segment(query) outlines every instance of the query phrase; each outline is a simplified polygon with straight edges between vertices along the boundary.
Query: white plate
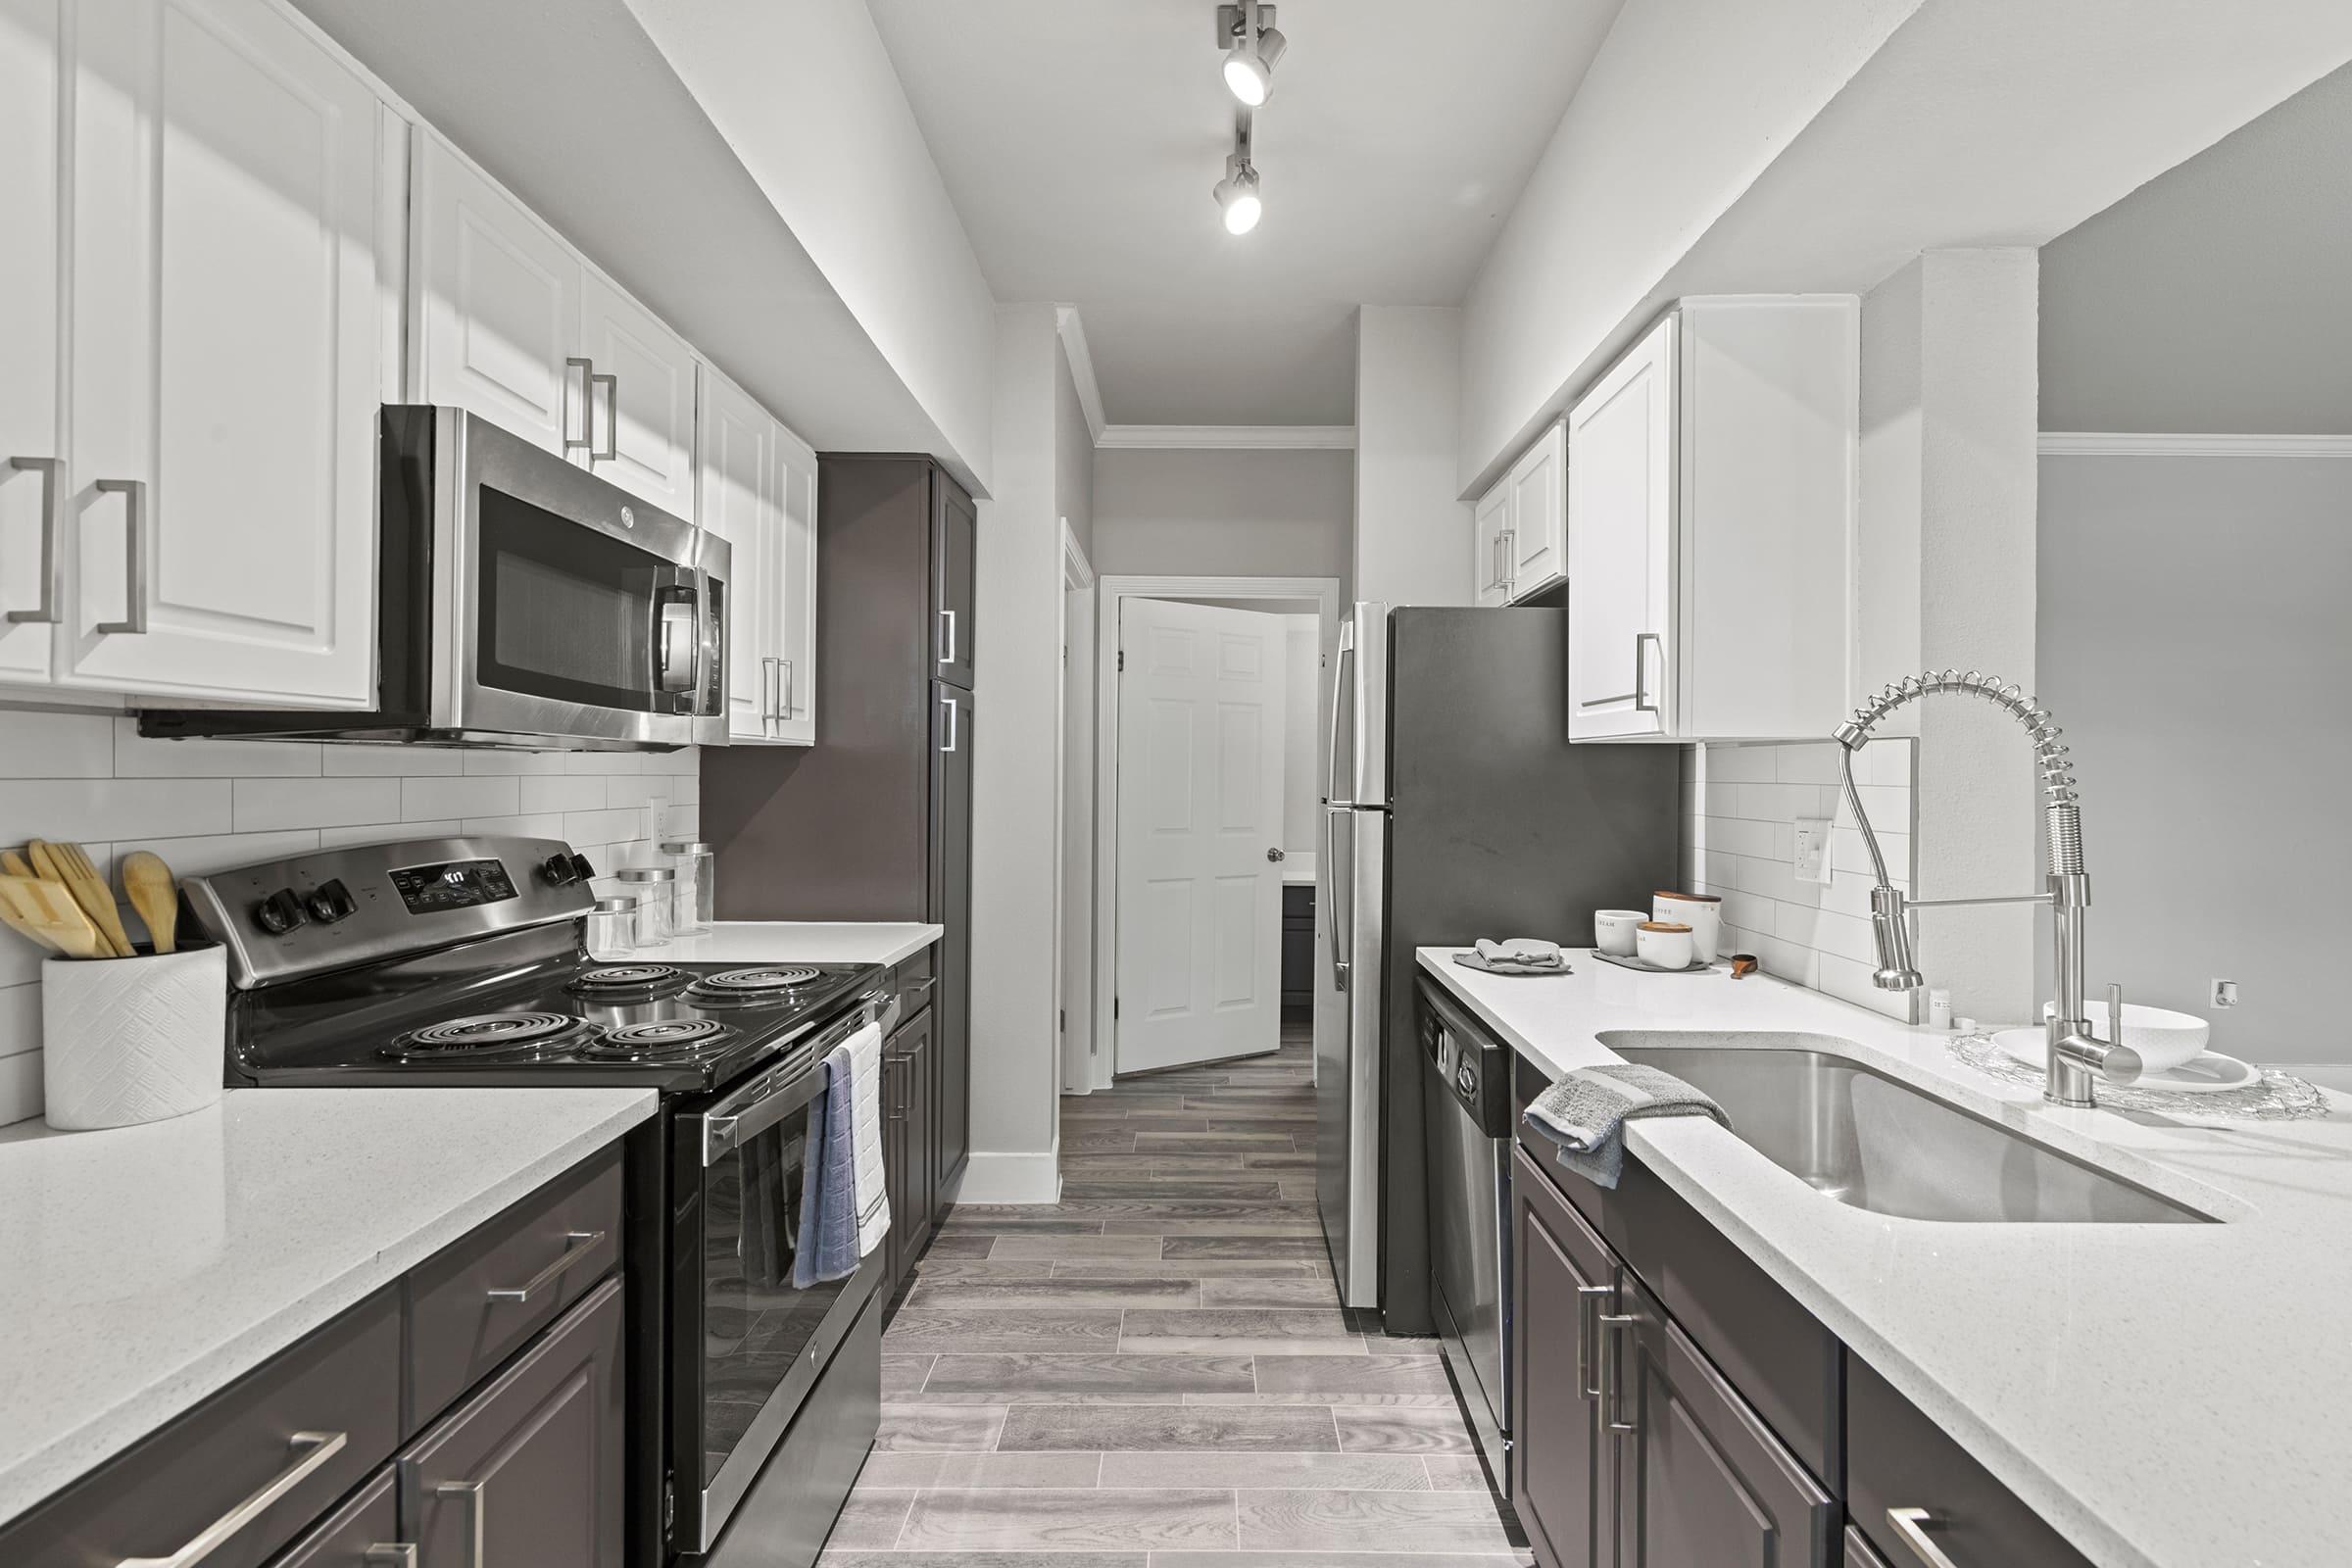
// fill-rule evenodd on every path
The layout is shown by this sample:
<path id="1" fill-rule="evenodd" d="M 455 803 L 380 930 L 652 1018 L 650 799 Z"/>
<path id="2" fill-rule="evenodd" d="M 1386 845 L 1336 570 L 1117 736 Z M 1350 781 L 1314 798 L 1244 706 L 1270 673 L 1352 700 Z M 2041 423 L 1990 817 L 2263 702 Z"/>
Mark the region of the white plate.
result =
<path id="1" fill-rule="evenodd" d="M 2145 1073 L 2132 1087 L 2167 1093 L 2197 1094 L 2225 1093 L 2254 1087 L 2262 1081 L 2260 1069 L 2235 1057 L 2208 1050 L 2183 1064 L 2162 1072 Z M 1992 1036 L 1995 1046 L 2015 1059 L 2036 1068 L 2045 1067 L 2047 1054 L 2046 1032 L 2038 1027 L 2004 1030 Z"/>

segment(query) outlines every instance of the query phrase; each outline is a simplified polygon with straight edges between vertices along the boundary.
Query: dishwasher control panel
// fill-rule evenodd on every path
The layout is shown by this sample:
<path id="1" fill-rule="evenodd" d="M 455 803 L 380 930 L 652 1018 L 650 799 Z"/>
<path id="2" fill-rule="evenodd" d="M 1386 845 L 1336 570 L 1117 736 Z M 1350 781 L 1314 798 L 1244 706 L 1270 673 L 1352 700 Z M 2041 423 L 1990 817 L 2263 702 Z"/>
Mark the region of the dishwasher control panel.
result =
<path id="1" fill-rule="evenodd" d="M 1423 984 L 1417 1012 L 1421 1044 L 1433 1072 L 1485 1137 L 1505 1138 L 1512 1132 L 1511 1070 L 1513 1055 L 1507 1047 L 1490 1037 Z"/>

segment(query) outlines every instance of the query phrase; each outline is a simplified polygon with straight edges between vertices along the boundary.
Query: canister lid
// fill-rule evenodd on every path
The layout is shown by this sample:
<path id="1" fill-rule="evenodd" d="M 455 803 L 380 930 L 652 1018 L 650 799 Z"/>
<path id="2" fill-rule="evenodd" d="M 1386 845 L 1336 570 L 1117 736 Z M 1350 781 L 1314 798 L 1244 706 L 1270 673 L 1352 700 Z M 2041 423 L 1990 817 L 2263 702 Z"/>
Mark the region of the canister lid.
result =
<path id="1" fill-rule="evenodd" d="M 617 879 L 624 882 L 656 882 L 675 879 L 674 869 L 667 867 L 623 867 L 614 873 Z"/>
<path id="2" fill-rule="evenodd" d="M 636 906 L 634 900 L 616 897 L 597 899 L 593 906 L 593 911 L 603 913 L 621 913 L 633 910 Z"/>
<path id="3" fill-rule="evenodd" d="M 711 847 L 707 843 L 695 841 L 693 842 L 667 842 L 661 845 L 662 851 L 666 854 L 675 855 L 693 855 L 698 856 L 711 854 Z"/>

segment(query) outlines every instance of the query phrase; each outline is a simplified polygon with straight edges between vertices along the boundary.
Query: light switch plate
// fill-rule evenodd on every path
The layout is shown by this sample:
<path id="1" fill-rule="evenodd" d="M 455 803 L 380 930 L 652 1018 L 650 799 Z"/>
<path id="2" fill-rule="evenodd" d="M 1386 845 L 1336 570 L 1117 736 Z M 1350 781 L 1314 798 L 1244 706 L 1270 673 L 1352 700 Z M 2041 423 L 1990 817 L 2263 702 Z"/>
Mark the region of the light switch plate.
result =
<path id="1" fill-rule="evenodd" d="M 1794 823 L 1793 874 L 1796 880 L 1827 885 L 1832 879 L 1829 851 L 1831 826 L 1829 819 L 1795 818 Z"/>

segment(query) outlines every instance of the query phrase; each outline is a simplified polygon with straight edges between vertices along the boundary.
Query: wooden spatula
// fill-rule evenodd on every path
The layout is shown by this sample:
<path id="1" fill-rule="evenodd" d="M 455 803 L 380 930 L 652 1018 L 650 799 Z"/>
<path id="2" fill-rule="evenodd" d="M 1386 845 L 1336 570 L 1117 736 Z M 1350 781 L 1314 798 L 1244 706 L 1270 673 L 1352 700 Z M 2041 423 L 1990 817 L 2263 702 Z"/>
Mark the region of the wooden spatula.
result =
<path id="1" fill-rule="evenodd" d="M 32 879 L 38 876 L 22 852 L 15 850 L 0 851 L 0 872 Z"/>
<path id="2" fill-rule="evenodd" d="M 133 852 L 124 858 L 121 867 L 124 894 L 150 932 L 154 952 L 159 955 L 175 953 L 177 897 L 175 881 L 167 862 L 151 852 Z"/>
<path id="3" fill-rule="evenodd" d="M 118 913 L 112 892 L 79 845 L 52 843 L 35 839 L 27 845 L 31 862 L 44 879 L 64 885 L 99 933 L 103 944 L 116 956 L 132 956 L 133 950 Z"/>
<path id="4" fill-rule="evenodd" d="M 64 885 L 43 879 L 0 873 L 0 917 L 9 927 L 55 951 L 80 959 L 112 956 L 108 945 Z"/>

